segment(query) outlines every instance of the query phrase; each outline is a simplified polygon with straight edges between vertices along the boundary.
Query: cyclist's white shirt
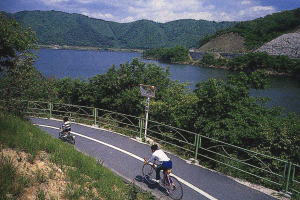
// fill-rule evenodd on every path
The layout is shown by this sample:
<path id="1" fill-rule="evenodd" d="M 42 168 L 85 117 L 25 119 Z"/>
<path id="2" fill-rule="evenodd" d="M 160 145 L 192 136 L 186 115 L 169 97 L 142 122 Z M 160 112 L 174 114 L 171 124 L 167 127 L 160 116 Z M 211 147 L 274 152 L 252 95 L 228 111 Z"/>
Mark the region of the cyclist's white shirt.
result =
<path id="1" fill-rule="evenodd" d="M 71 122 L 69 121 L 67 121 L 63 123 L 61 127 L 61 130 L 64 131 L 70 131 L 71 129 Z"/>
<path id="2" fill-rule="evenodd" d="M 148 161 L 149 162 L 154 163 L 159 165 L 163 163 L 161 162 L 167 161 L 171 160 L 170 159 L 163 151 L 159 149 L 160 150 L 156 150 L 155 153 L 154 151 L 151 157 Z"/>

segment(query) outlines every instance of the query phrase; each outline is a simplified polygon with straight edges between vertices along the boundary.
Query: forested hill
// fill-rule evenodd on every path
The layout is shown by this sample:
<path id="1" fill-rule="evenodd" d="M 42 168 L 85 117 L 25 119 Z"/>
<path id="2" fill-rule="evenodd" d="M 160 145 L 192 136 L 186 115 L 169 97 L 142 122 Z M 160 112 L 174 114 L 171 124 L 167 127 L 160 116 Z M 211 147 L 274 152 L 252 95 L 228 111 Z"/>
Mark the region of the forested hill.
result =
<path id="1" fill-rule="evenodd" d="M 254 50 L 260 47 L 264 44 L 286 33 L 295 32 L 297 28 L 300 29 L 300 8 L 297 9 L 276 13 L 260 18 L 254 20 L 241 22 L 232 27 L 228 28 L 229 29 L 219 31 L 215 34 L 204 38 L 200 42 L 199 46 L 205 51 L 205 50 L 221 48 L 222 44 L 222 38 L 226 38 L 228 41 L 232 36 L 236 37 L 242 37 L 242 40 L 244 40 L 244 45 L 247 50 Z M 237 46 L 233 46 L 232 49 L 237 50 Z M 212 41 L 210 46 L 208 43 Z"/>
<path id="2" fill-rule="evenodd" d="M 52 44 L 78 46 L 114 47 L 117 48 L 137 48 L 144 49 L 148 48 L 169 47 L 180 45 L 190 48 L 198 45 L 200 39 L 219 30 L 235 25 L 235 22 L 217 22 L 201 20 L 178 20 L 165 23 L 158 23 L 146 20 L 141 20 L 129 23 L 119 23 L 90 18 L 86 16 L 78 14 L 71 14 L 58 11 L 24 11 L 12 14 L 8 14 L 14 18 L 23 25 L 31 27 L 36 33 L 40 44 L 44 44 L 48 45 Z"/>

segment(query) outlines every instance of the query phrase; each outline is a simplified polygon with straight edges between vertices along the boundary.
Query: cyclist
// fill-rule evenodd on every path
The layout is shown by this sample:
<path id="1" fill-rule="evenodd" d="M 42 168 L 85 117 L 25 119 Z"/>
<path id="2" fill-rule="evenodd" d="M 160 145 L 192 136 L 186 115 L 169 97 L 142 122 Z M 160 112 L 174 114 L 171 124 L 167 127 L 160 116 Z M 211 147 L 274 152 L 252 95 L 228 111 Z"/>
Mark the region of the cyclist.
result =
<path id="1" fill-rule="evenodd" d="M 68 118 L 69 117 L 64 117 L 63 119 L 63 123 L 61 127 L 61 131 L 63 135 L 63 137 L 67 137 L 67 135 L 70 135 L 71 129 L 71 123 Z"/>
<path id="2" fill-rule="evenodd" d="M 152 155 L 151 158 L 147 160 L 148 159 L 144 158 L 144 163 L 150 163 L 157 164 L 156 171 L 156 180 L 152 180 L 154 181 L 158 183 L 159 183 L 160 179 L 160 172 L 161 170 L 165 171 L 171 169 L 172 169 L 172 162 L 168 156 L 160 149 L 157 148 L 159 147 L 155 144 L 151 146 Z"/>

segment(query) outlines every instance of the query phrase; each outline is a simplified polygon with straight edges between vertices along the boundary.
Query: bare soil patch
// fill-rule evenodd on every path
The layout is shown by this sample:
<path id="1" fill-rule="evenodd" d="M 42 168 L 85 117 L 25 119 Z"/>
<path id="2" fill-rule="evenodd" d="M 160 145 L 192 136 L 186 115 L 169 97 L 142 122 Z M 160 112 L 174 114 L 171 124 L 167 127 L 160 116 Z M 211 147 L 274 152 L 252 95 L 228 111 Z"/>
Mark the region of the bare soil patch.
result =
<path id="1" fill-rule="evenodd" d="M 66 166 L 58 166 L 49 160 L 49 155 L 45 152 L 41 151 L 33 158 L 31 154 L 6 148 L 8 149 L 1 149 L 0 156 L 5 157 L 10 159 L 12 163 L 17 169 L 17 175 L 23 176 L 29 178 L 30 182 L 30 186 L 25 188 L 23 194 L 17 199 L 24 200 L 41 199 L 42 195 L 42 199 L 51 200 L 55 200 L 57 199 L 62 200 L 69 199 L 66 195 L 67 189 L 69 184 L 72 184 L 68 178 L 66 174 L 66 170 L 71 168 Z M 98 193 L 96 189 L 92 187 L 88 187 L 84 186 L 87 192 L 92 193 L 94 197 L 97 197 L 97 199 L 103 199 L 98 196 Z M 82 200 L 88 199 L 82 195 L 80 198 Z M 79 185 L 74 185 L 73 189 L 79 188 Z"/>
<path id="2" fill-rule="evenodd" d="M 215 52 L 234 53 L 242 53 L 247 51 L 245 46 L 244 44 L 245 42 L 243 37 L 236 33 L 228 33 L 221 35 L 211 40 L 207 43 L 200 47 L 197 51 L 205 52 L 209 51 L 210 52 Z"/>

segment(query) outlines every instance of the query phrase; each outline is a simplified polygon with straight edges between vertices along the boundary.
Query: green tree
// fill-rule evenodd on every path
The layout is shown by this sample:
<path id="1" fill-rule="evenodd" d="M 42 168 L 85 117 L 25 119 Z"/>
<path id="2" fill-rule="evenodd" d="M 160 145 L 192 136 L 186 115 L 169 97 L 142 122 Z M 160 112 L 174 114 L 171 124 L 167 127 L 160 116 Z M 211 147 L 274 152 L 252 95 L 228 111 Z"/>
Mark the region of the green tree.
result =
<path id="1" fill-rule="evenodd" d="M 35 44 L 36 41 L 34 33 L 29 29 L 25 29 L 21 26 L 14 20 L 7 17 L 0 13 L 0 67 L 0 71 L 7 70 L 10 68 L 16 67 L 17 62 L 21 62 L 18 60 L 27 59 L 31 59 L 33 55 L 30 50 L 36 47 Z"/>
<path id="2" fill-rule="evenodd" d="M 129 114 L 140 115 L 143 111 L 144 107 L 141 103 L 144 98 L 140 96 L 139 89 L 139 84 L 154 85 L 157 89 L 156 98 L 160 98 L 164 90 L 168 87 L 171 82 L 169 78 L 169 73 L 168 69 L 164 70 L 160 67 L 156 65 L 152 64 L 146 64 L 134 59 L 131 63 L 121 64 L 119 68 L 112 66 L 106 74 L 101 74 L 97 75 L 89 80 L 89 86 L 93 94 L 94 100 L 94 106 L 121 112 Z"/>
<path id="3" fill-rule="evenodd" d="M 197 113 L 195 109 L 198 101 L 198 99 L 195 93 L 191 92 L 186 88 L 187 84 L 180 83 L 174 82 L 165 90 L 160 99 L 155 100 L 151 101 L 150 108 L 151 106 L 150 113 L 151 118 L 157 121 L 177 127 L 184 128 L 182 129 L 190 130 L 194 125 L 194 123 Z"/>
<path id="4" fill-rule="evenodd" d="M 270 127 L 269 123 L 273 117 L 278 116 L 279 112 L 275 109 L 269 109 L 264 107 L 264 101 L 259 101 L 259 98 L 249 97 L 249 90 L 247 86 L 239 85 L 244 82 L 235 82 L 239 84 L 230 84 L 221 80 L 211 79 L 209 81 L 198 84 L 195 91 L 199 100 L 197 104 L 197 118 L 195 122 L 195 129 L 201 133 L 220 140 L 229 142 L 229 143 L 248 148 L 258 147 L 261 143 L 263 137 L 262 133 L 263 127 Z"/>
<path id="5" fill-rule="evenodd" d="M 8 108 L 10 112 L 15 112 L 19 113 L 22 109 L 22 104 L 10 100 L 17 99 L 38 100 L 52 98 L 54 94 L 51 86 L 53 86 L 53 81 L 45 79 L 35 68 L 33 65 L 35 57 L 32 53 L 31 50 L 36 47 L 35 42 L 35 36 L 33 32 L 28 29 L 25 29 L 14 20 L 0 14 L 0 83 L 1 99 L 7 100 L 6 108 Z"/>
<path id="6" fill-rule="evenodd" d="M 62 78 L 62 79 L 55 80 L 55 84 L 54 88 L 56 89 L 57 97 L 56 95 L 57 100 L 63 103 L 87 106 L 91 105 L 93 103 L 94 99 L 89 88 L 89 86 L 88 82 L 80 80 L 81 79 Z"/>

